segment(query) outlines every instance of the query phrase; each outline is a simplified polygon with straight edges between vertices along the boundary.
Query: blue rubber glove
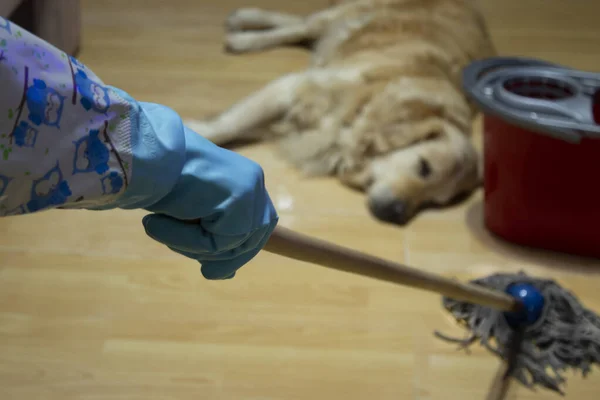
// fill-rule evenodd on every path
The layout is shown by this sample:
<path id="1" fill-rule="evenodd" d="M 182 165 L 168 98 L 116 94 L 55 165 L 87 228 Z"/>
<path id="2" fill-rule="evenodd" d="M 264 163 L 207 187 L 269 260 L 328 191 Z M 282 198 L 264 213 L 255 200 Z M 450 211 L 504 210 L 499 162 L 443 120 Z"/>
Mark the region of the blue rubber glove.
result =
<path id="1" fill-rule="evenodd" d="M 168 107 L 153 103 L 137 102 L 126 93 L 116 87 L 111 89 L 133 107 L 129 114 L 132 143 L 132 178 L 126 191 L 114 204 L 93 209 L 104 209 L 118 207 L 124 209 L 144 209 L 153 213 L 142 219 L 147 235 L 178 253 L 200 262 L 202 275 L 208 279 L 228 279 L 234 277 L 237 270 L 257 255 L 264 246 L 278 222 L 278 216 L 265 186 L 263 171 L 259 164 L 232 151 L 219 147 L 183 125 L 180 116 Z"/>
<path id="2" fill-rule="evenodd" d="M 262 249 L 279 220 L 265 187 L 263 172 L 259 165 L 250 160 L 235 153 L 216 146 L 189 129 L 184 127 L 186 147 L 186 160 L 177 183 L 165 197 L 146 209 L 155 212 L 142 219 L 147 235 L 168 246 L 172 250 L 202 263 L 202 274 L 209 279 L 233 278 L 236 270 L 248 262 Z"/>
<path id="3" fill-rule="evenodd" d="M 202 264 L 202 274 L 208 279 L 223 279 L 232 278 L 237 270 L 251 260 L 263 248 L 278 222 L 278 216 L 265 187 L 263 170 L 257 163 L 232 151 L 219 147 L 183 125 L 180 117 L 172 110 L 162 105 L 140 102 L 140 126 L 137 137 L 142 140 L 133 146 L 133 176 L 131 184 L 119 202 L 121 208 L 143 208 L 153 213 L 142 219 L 147 235 L 178 253 L 198 261 Z"/>

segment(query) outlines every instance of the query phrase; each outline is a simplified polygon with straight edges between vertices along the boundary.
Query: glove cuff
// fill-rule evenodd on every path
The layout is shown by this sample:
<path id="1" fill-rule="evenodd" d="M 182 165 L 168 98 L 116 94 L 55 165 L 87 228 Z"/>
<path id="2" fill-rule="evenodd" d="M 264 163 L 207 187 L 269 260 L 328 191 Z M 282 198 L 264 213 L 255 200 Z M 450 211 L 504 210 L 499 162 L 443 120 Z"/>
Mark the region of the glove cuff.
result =
<path id="1" fill-rule="evenodd" d="M 145 209 L 160 200 L 170 192 L 178 180 L 185 163 L 185 139 L 183 122 L 178 114 L 168 107 L 154 103 L 138 102 L 120 89 L 111 88 L 121 97 L 130 104 L 134 105 L 126 119 L 121 122 L 128 125 L 130 129 L 132 161 L 131 170 L 131 178 L 126 191 L 111 203 L 101 206 L 88 208 L 92 210 L 103 210 L 115 208 L 128 209 Z"/>

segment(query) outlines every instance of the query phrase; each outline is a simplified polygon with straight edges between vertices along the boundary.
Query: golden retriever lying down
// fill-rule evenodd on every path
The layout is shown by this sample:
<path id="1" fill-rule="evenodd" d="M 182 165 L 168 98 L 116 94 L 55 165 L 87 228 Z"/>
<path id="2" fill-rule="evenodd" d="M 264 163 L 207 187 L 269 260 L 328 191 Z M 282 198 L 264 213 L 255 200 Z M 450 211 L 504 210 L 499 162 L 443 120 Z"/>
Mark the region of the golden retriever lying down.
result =
<path id="1" fill-rule="evenodd" d="M 472 120 L 476 112 L 461 90 L 461 70 L 473 60 L 496 55 L 485 24 L 474 2 L 467 0 L 355 0 L 342 2 L 307 17 L 255 9 L 240 9 L 230 15 L 227 22 L 226 50 L 233 53 L 259 51 L 286 45 L 308 45 L 313 51 L 311 66 L 304 71 L 280 77 L 215 118 L 207 121 L 185 121 L 188 126 L 219 145 L 246 139 L 278 139 L 284 155 L 305 173 L 333 175 L 346 185 L 366 192 L 371 213 L 380 220 L 405 225 L 423 206 L 444 206 L 480 185 L 479 158 L 471 140 Z"/>

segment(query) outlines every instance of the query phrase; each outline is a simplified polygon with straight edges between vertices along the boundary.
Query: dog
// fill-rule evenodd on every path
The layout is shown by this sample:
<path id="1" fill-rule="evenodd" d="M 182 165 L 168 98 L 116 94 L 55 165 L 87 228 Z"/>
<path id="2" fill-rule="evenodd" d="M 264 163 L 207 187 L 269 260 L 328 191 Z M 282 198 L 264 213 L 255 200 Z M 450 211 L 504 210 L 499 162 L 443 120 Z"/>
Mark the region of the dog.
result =
<path id="1" fill-rule="evenodd" d="M 365 192 L 370 213 L 380 221 L 404 226 L 422 209 L 433 206 L 444 207 L 469 194 L 481 185 L 481 164 L 472 139 L 472 123 L 477 111 L 461 89 L 461 71 L 471 61 L 496 55 L 486 23 L 474 0 L 355 0 L 340 2 L 306 17 L 252 8 L 238 9 L 226 19 L 225 50 L 233 54 L 264 51 L 282 46 L 304 46 L 313 53 L 307 70 L 279 77 L 213 119 L 184 121 L 188 127 L 222 147 L 241 140 L 277 140 L 283 156 L 306 175 L 334 175 L 343 185 Z"/>

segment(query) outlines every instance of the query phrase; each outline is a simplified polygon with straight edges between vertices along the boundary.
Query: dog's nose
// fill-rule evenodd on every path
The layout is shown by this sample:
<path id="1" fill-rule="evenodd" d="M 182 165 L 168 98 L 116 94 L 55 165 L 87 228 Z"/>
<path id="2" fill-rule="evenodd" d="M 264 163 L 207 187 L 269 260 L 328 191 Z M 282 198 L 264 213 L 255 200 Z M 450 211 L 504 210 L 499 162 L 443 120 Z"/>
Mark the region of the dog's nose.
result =
<path id="1" fill-rule="evenodd" d="M 377 218 L 383 221 L 402 225 L 405 224 L 408 219 L 408 208 L 405 202 L 398 200 L 392 200 L 394 201 L 380 202 L 371 202 L 369 206 L 371 213 Z"/>

